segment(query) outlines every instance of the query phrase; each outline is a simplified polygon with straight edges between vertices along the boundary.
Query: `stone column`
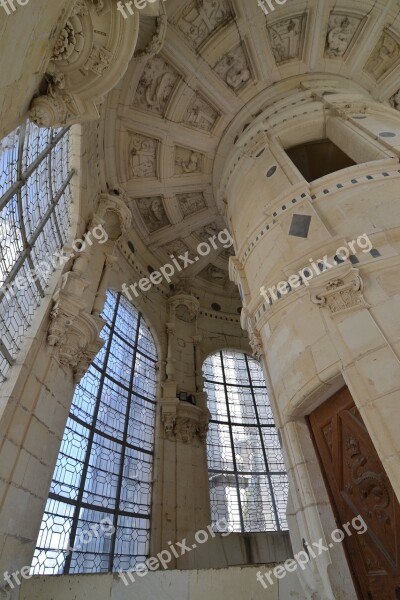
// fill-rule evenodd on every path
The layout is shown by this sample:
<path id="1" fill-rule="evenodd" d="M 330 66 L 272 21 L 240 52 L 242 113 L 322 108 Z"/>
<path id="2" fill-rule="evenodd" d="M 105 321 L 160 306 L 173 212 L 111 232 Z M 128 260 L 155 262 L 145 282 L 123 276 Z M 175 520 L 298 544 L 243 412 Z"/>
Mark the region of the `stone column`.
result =
<path id="1" fill-rule="evenodd" d="M 400 439 L 398 435 L 398 400 L 400 396 L 400 325 L 396 314 L 400 307 L 400 215 L 398 208 L 400 117 L 397 111 L 376 103 L 363 91 L 342 88 L 333 78 L 328 81 L 293 82 L 283 98 L 271 98 L 257 118 L 233 143 L 227 137 L 220 147 L 220 170 L 215 173 L 215 189 L 235 239 L 236 257 L 231 260 L 231 277 L 240 287 L 244 306 L 242 325 L 248 328 L 253 348 L 263 347 L 270 397 L 281 433 L 291 486 L 292 510 L 298 532 L 291 531 L 294 552 L 301 551 L 303 542 L 327 538 L 336 527 L 305 417 L 343 385 L 348 385 L 393 486 L 400 499 Z M 358 164 L 344 170 L 333 172 L 314 182 L 306 182 L 284 150 L 311 139 L 317 140 L 328 136 Z M 353 597 L 352 585 L 342 548 L 337 547 L 319 558 L 301 578 L 305 592 L 318 591 L 324 598 Z M 346 584 L 334 574 L 341 570 Z M 242 218 L 246 199 L 246 218 Z M 239 122 L 231 126 L 240 129 Z"/>
<path id="2" fill-rule="evenodd" d="M 209 417 L 206 395 L 200 387 L 202 379 L 199 375 L 199 359 L 195 349 L 199 341 L 196 322 L 199 310 L 199 304 L 196 298 L 187 293 L 179 293 L 169 299 L 169 320 L 167 324 L 168 352 L 166 367 L 167 378 L 162 384 L 163 393 L 160 403 L 163 439 L 160 450 L 160 459 L 156 465 L 157 491 L 155 497 L 155 507 L 152 528 L 152 555 L 169 548 L 168 543 L 180 542 L 185 539 L 189 543 L 193 543 L 195 533 L 199 530 L 205 529 L 211 522 L 208 486 L 208 473 L 206 447 L 206 439 Z M 173 559 L 169 568 L 194 568 L 198 565 L 195 551 Z"/>

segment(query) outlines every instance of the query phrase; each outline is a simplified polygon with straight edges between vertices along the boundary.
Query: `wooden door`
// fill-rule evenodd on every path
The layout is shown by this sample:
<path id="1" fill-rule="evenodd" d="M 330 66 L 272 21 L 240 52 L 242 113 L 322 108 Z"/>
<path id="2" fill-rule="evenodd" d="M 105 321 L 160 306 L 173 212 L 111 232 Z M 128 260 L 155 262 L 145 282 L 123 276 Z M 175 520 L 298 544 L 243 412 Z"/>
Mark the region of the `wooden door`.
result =
<path id="1" fill-rule="evenodd" d="M 338 529 L 360 514 L 369 529 L 362 535 L 358 535 L 350 525 L 351 536 L 346 535 L 343 542 L 360 600 L 400 600 L 400 568 L 399 561 L 400 539 L 400 506 L 388 478 L 350 393 L 346 386 L 310 415 L 309 420 L 315 444 L 336 515 Z"/>

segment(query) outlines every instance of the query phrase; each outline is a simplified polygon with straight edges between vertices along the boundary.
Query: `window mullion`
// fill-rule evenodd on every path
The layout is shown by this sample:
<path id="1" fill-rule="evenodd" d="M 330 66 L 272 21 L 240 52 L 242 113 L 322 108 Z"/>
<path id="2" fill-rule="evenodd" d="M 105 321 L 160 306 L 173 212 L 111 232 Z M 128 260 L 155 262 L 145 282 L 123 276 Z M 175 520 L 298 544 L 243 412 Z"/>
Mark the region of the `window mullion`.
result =
<path id="1" fill-rule="evenodd" d="M 130 413 L 132 401 L 134 377 L 136 364 L 137 348 L 140 330 L 141 313 L 138 313 L 137 326 L 135 334 L 135 346 L 133 352 L 131 373 L 130 376 L 130 383 L 128 393 L 126 414 L 121 452 L 121 458 L 120 469 L 118 477 L 116 500 L 116 510 L 114 514 L 114 528 L 111 540 L 109 563 L 109 571 L 112 572 L 114 559 L 119 512 L 122 487 L 122 483 L 125 464 L 126 448 L 129 424 Z"/>
<path id="2" fill-rule="evenodd" d="M 225 369 L 222 352 L 220 352 L 220 357 L 222 369 L 223 381 L 226 404 L 227 408 L 228 424 L 231 443 L 232 451 L 232 455 L 235 475 L 236 487 L 238 500 L 239 514 L 242 533 L 246 531 L 245 530 L 243 515 L 240 492 L 239 479 L 239 474 L 236 459 L 232 425 L 231 417 L 230 413 L 227 386 L 225 373 Z"/>
<path id="3" fill-rule="evenodd" d="M 281 530 L 279 518 L 279 514 L 277 509 L 274 492 L 272 484 L 269 466 L 269 462 L 267 456 L 264 440 L 262 434 L 261 422 L 259 417 L 258 410 L 253 388 L 252 381 L 247 355 L 245 353 L 245 360 L 248 376 L 250 383 L 250 387 L 253 404 L 255 412 L 258 429 L 261 443 L 262 449 L 266 470 L 266 476 L 268 481 L 270 492 L 272 505 L 277 528 L 278 532 Z"/>

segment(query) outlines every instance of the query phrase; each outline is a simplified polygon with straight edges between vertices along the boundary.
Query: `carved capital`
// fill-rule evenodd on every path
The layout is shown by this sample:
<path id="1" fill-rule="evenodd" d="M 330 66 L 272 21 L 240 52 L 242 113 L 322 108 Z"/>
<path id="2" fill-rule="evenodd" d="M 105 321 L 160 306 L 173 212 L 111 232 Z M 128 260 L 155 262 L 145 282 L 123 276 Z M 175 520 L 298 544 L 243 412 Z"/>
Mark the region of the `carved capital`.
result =
<path id="1" fill-rule="evenodd" d="M 350 268 L 348 272 L 326 282 L 323 288 L 317 291 L 313 291 L 311 298 L 312 302 L 322 307 L 328 308 L 333 315 L 339 314 L 348 311 L 363 308 L 370 308 L 366 302 L 363 295 L 363 283 L 361 278 L 357 269 Z"/>
<path id="2" fill-rule="evenodd" d="M 200 304 L 198 300 L 193 295 L 182 293 L 180 293 L 175 295 L 168 300 L 168 303 L 170 307 L 170 311 L 171 319 L 174 319 L 176 317 L 181 320 L 186 322 L 191 323 L 195 321 L 198 315 L 200 308 Z"/>
<path id="3" fill-rule="evenodd" d="M 172 441 L 178 441 L 186 444 L 197 445 L 204 442 L 206 438 L 210 418 L 210 414 L 208 410 L 185 402 L 182 402 L 177 399 L 162 399 L 161 408 L 161 416 L 164 427 L 166 438 Z"/>
<path id="4" fill-rule="evenodd" d="M 104 324 L 102 318 L 85 313 L 85 304 L 82 298 L 89 283 L 73 272 L 68 272 L 62 278 L 61 288 L 54 295 L 55 304 L 52 311 L 48 334 L 48 345 L 54 348 L 54 355 L 60 365 L 72 368 L 75 382 L 79 382 L 97 353 L 102 348 L 104 341 L 98 336 Z"/>

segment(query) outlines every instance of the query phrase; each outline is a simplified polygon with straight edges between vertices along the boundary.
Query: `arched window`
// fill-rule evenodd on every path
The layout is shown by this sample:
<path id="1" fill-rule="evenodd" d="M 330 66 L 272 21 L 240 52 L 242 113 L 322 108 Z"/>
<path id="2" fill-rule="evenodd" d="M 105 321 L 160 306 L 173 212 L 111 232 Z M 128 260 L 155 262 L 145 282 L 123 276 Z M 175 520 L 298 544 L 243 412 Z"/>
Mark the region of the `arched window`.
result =
<path id="1" fill-rule="evenodd" d="M 0 384 L 4 379 L 20 348 L 26 331 L 32 321 L 35 310 L 40 303 L 52 272 L 58 265 L 54 255 L 66 242 L 70 221 L 70 208 L 71 200 L 70 181 L 73 174 L 69 162 L 69 129 L 54 130 L 37 128 L 34 124 L 27 122 L 0 142 Z"/>
<path id="2" fill-rule="evenodd" d="M 36 574 L 55 574 L 124 571 L 134 568 L 137 563 L 145 560 L 148 553 L 152 480 L 154 427 L 156 404 L 156 349 L 151 333 L 139 312 L 119 293 L 109 291 L 102 316 L 106 323 L 101 335 L 106 342 L 77 387 L 62 442 L 39 535 L 31 571 Z"/>
<path id="3" fill-rule="evenodd" d="M 287 529 L 286 510 L 288 484 L 277 430 L 275 426 L 261 366 L 255 359 L 236 352 L 223 351 L 209 357 L 204 364 L 205 389 L 208 394 L 208 406 L 211 413 L 211 421 L 207 439 L 211 506 L 213 524 L 223 519 L 228 522 L 230 531 L 243 532 L 277 531 Z"/>

